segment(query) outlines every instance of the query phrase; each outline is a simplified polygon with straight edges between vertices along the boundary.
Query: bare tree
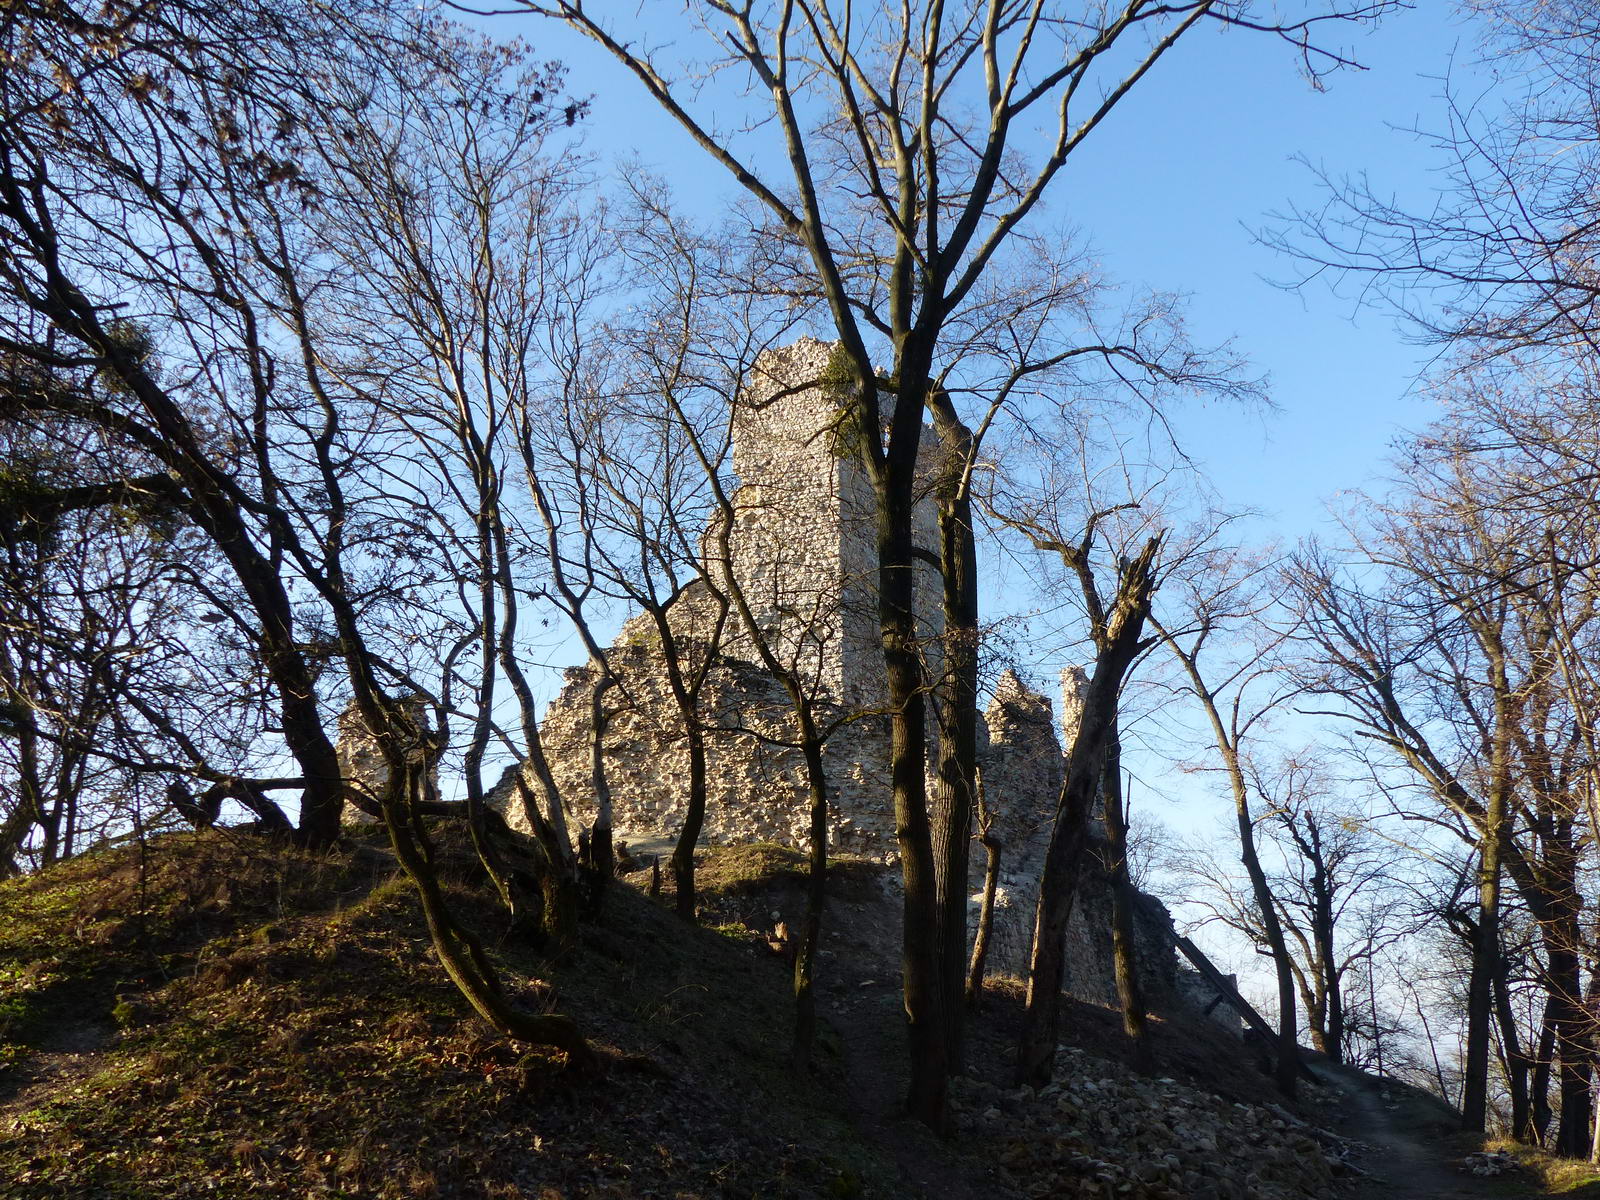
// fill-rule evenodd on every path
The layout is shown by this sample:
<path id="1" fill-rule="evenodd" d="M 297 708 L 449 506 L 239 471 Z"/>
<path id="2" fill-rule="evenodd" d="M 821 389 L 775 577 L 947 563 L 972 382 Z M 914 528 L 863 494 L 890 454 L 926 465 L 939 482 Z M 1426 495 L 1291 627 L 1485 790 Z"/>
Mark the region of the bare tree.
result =
<path id="1" fill-rule="evenodd" d="M 427 636 L 456 633 L 451 617 L 428 601 L 453 587 L 454 575 L 430 575 L 428 462 L 405 432 L 405 409 L 375 400 L 380 387 L 352 369 L 349 336 L 328 314 L 367 282 L 328 241 L 349 227 L 350 204 L 381 203 L 382 193 L 360 193 L 338 147 L 359 143 L 343 120 L 357 95 L 380 108 L 425 83 L 446 106 L 482 79 L 477 48 L 425 14 L 304 12 L 175 5 L 108 24 L 68 9 L 8 14 L 5 31 L 28 70 L 6 73 L 0 129 L 0 228 L 9 246 L 0 275 L 11 301 L 46 333 L 18 319 L 0 330 L 6 350 L 41 367 L 86 369 L 116 385 L 92 397 L 27 394 L 24 408 L 83 420 L 135 445 L 172 478 L 180 509 L 226 562 L 280 712 L 283 744 L 301 766 L 300 834 L 318 843 L 335 835 L 347 788 L 321 717 L 320 664 L 332 656 L 384 763 L 375 798 L 396 856 L 415 885 L 438 958 L 466 1000 L 501 1032 L 590 1057 L 586 1042 L 566 1018 L 523 1013 L 506 1000 L 484 946 L 445 903 L 424 816 L 446 810 L 433 780 L 441 743 L 415 710 L 421 670 L 451 657 Z M 404 147 L 406 127 L 371 121 L 394 137 Z"/>
<path id="2" fill-rule="evenodd" d="M 748 121 L 717 119 L 727 99 L 698 72 L 580 4 L 530 2 L 528 9 L 563 21 L 611 52 L 763 210 L 772 235 L 802 250 L 805 274 L 769 281 L 768 286 L 801 289 L 825 306 L 852 376 L 851 435 L 872 482 L 879 508 L 879 600 L 894 752 L 893 799 L 905 887 L 905 1002 L 911 1039 L 909 1109 L 932 1127 L 946 1126 L 945 1083 L 958 1028 L 965 950 L 955 935 L 955 889 L 965 889 L 973 776 L 962 733 L 977 691 L 958 677 L 950 721 L 960 786 L 941 786 L 939 833 L 931 827 L 923 766 L 927 686 L 917 644 L 913 526 L 924 415 L 931 410 L 959 458 L 962 422 L 951 425 L 942 409 L 949 338 L 984 281 L 1001 267 L 1021 228 L 1071 156 L 1172 46 L 1205 21 L 1257 30 L 1288 39 L 1314 73 L 1348 61 L 1313 40 L 1325 23 L 1376 17 L 1390 6 L 1376 0 L 1282 21 L 1243 5 L 1203 1 L 1173 7 L 1135 3 L 1113 10 L 1058 15 L 1040 3 L 857 9 L 824 3 L 698 6 L 690 12 L 701 28 L 706 72 L 720 83 L 736 71 L 747 82 Z M 947 507 L 945 585 L 962 611 L 977 592 L 956 494 Z M 1022 162 L 1020 129 L 1048 110 L 1055 125 L 1033 165 Z"/>
<path id="3" fill-rule="evenodd" d="M 1495 484 L 1498 472 L 1508 466 L 1440 429 L 1418 445 L 1404 481 L 1406 490 L 1362 549 L 1388 576 L 1369 590 L 1337 575 L 1322 558 L 1305 556 L 1298 571 L 1311 619 L 1306 628 L 1323 662 L 1316 689 L 1341 701 L 1363 735 L 1390 753 L 1474 831 L 1479 855 L 1479 910 L 1470 989 L 1466 1121 L 1480 1129 L 1485 1113 L 1490 1032 L 1501 952 L 1498 925 L 1500 875 L 1509 877 L 1541 930 L 1550 1032 L 1561 1064 L 1562 1117 L 1557 1143 L 1564 1154 L 1586 1151 L 1589 1119 L 1587 1078 L 1591 1068 L 1579 966 L 1582 944 L 1578 830 L 1583 819 L 1584 706 L 1561 664 L 1571 656 L 1555 612 L 1569 613 L 1568 633 L 1584 640 L 1587 580 L 1575 567 L 1589 556 L 1566 538 L 1588 536 L 1568 519 L 1573 508 L 1522 503 Z M 1529 1119 L 1539 1128 L 1546 1076 L 1536 1067 Z M 1525 462 L 1509 473 L 1527 479 Z"/>
<path id="4" fill-rule="evenodd" d="M 1280 1091 L 1292 1096 L 1300 1069 L 1296 993 L 1292 961 L 1278 907 L 1259 854 L 1256 814 L 1248 772 L 1248 741 L 1289 694 L 1267 655 L 1280 635 L 1272 634 L 1263 621 L 1272 604 L 1265 592 L 1265 564 L 1235 552 L 1217 551 L 1193 555 L 1181 596 L 1173 605 L 1174 615 L 1150 619 L 1173 654 L 1211 732 L 1234 805 L 1240 855 L 1260 917 L 1262 934 L 1275 967 L 1279 1013 L 1275 1079 Z M 1269 644 L 1229 655 L 1223 640 L 1230 634 L 1248 635 L 1253 631 Z"/>

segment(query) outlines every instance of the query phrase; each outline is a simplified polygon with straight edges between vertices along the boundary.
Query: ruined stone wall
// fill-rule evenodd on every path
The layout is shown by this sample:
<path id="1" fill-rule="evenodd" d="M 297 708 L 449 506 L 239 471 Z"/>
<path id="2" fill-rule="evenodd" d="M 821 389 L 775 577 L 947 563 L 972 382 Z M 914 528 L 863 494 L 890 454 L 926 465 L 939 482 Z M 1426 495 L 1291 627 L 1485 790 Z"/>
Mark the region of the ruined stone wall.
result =
<path id="1" fill-rule="evenodd" d="M 707 753 L 707 815 L 701 840 L 706 844 L 736 844 L 767 840 L 802 847 L 808 838 L 809 808 L 804 760 L 797 749 L 780 743 L 796 739 L 789 696 L 763 668 L 724 655 L 709 674 L 701 705 Z M 630 842 L 675 837 L 682 826 L 688 797 L 689 761 L 682 721 L 653 645 L 645 644 L 613 649 L 612 666 L 622 683 L 609 694 L 619 700 L 608 726 L 603 752 L 613 799 L 615 837 Z M 830 788 L 830 843 L 836 851 L 888 862 L 894 854 L 893 817 L 879 801 L 888 789 L 887 737 L 853 724 L 831 739 L 824 753 Z M 564 689 L 546 713 L 541 732 L 552 771 L 580 823 L 591 823 L 595 812 L 584 802 L 589 793 L 591 668 L 569 669 Z"/>
<path id="2" fill-rule="evenodd" d="M 341 776 L 349 787 L 361 791 L 374 800 L 381 796 L 389 780 L 389 768 L 376 740 L 371 735 L 353 700 L 340 714 L 337 723 L 336 754 Z M 412 717 L 425 731 L 434 732 L 428 709 L 422 697 L 414 696 L 405 703 Z M 342 822 L 355 824 L 375 824 L 379 820 L 347 801 L 342 808 Z M 435 756 L 430 766 L 430 777 L 433 788 L 437 792 L 439 780 L 438 760 Z"/>
<path id="3" fill-rule="evenodd" d="M 734 426 L 733 464 L 740 485 L 735 493 L 730 562 L 771 645 L 814 686 L 826 720 L 849 715 L 825 746 L 831 852 L 893 863 L 898 856 L 890 798 L 888 718 L 870 711 L 885 700 L 876 595 L 875 501 L 865 471 L 836 436 L 839 399 L 818 386 L 833 351 L 831 344 L 807 339 L 761 357 Z M 789 697 L 763 668 L 734 616 L 714 649 L 705 643 L 714 625 L 710 594 L 693 586 L 669 613 L 676 642 L 716 656 L 699 711 L 707 742 L 706 845 L 770 840 L 801 848 L 808 838 L 809 813 L 804 764 L 796 749 Z M 1052 703 L 1009 671 L 998 680 L 977 734 L 985 796 L 1004 846 L 990 963 L 1001 974 L 1025 971 L 1040 877 L 1065 764 Z M 633 843 L 675 838 L 682 826 L 688 791 L 688 754 L 683 725 L 663 669 L 659 632 L 653 619 L 643 614 L 626 623 L 609 655 L 619 683 L 606 697 L 614 706 L 604 746 L 616 837 Z M 543 718 L 543 741 L 553 772 L 579 823 L 589 824 L 591 668 L 568 670 L 563 689 Z M 1068 932 L 1069 989 L 1087 1000 L 1115 1002 L 1109 947 L 1109 883 L 1092 853 Z M 921 564 L 916 592 L 920 632 L 936 669 L 941 626 L 938 572 Z M 1172 958 L 1169 928 L 1158 903 L 1141 917 L 1141 937 L 1160 976 Z M 1071 667 L 1063 673 L 1061 725 L 1068 742 L 1075 735 L 1087 676 Z M 925 550 L 938 546 L 934 506 L 925 500 L 917 509 L 914 537 Z M 980 900 L 984 855 L 972 855 L 972 900 Z M 925 471 L 938 452 L 929 431 Z"/>
<path id="4" fill-rule="evenodd" d="M 847 450 L 848 432 L 840 429 L 840 398 L 819 385 L 833 353 L 834 344 L 806 338 L 786 348 L 767 352 L 758 359 L 735 421 L 731 462 L 741 485 L 733 498 L 736 525 L 731 539 L 734 570 L 780 659 L 800 665 L 802 675 L 842 706 L 881 707 L 884 697 L 877 601 L 876 500 L 864 466 Z M 942 622 L 938 574 L 928 563 L 917 567 L 918 630 L 936 658 Z M 914 539 L 930 552 L 937 547 L 937 522 L 931 503 L 923 502 L 914 514 Z M 730 654 L 751 658 L 736 622 L 730 625 L 725 646 Z M 925 429 L 924 442 L 932 443 L 935 435 Z"/>

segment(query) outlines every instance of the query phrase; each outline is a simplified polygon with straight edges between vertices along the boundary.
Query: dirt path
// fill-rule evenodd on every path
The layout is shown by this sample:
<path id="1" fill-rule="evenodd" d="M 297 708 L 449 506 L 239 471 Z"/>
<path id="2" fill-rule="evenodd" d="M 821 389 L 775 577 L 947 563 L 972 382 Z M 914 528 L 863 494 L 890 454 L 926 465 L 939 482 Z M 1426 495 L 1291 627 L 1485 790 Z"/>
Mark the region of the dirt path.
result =
<path id="1" fill-rule="evenodd" d="M 90 1073 L 99 1061 L 102 1052 L 114 1039 L 115 1031 L 104 1025 L 80 1022 L 62 1025 L 32 1054 L 12 1072 L 0 1078 L 0 1135 L 16 1132 L 23 1116 L 49 1096 L 57 1094 L 63 1085 Z"/>
<path id="2" fill-rule="evenodd" d="M 1317 1066 L 1320 1074 L 1331 1075 L 1344 1094 L 1347 1122 L 1342 1132 L 1365 1147 L 1355 1161 L 1368 1175 L 1356 1192 L 1360 1200 L 1481 1200 L 1513 1194 L 1505 1178 L 1477 1178 L 1458 1169 L 1463 1154 L 1448 1117 L 1424 1100 L 1401 1093 L 1386 1093 L 1375 1080 L 1322 1063 Z"/>

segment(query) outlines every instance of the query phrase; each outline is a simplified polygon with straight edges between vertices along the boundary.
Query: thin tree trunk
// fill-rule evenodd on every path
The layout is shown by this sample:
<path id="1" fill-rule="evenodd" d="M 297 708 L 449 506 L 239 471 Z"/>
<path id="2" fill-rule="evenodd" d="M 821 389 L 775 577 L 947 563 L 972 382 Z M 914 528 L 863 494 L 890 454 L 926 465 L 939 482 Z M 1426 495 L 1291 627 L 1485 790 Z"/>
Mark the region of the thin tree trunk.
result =
<path id="1" fill-rule="evenodd" d="M 980 842 L 986 853 L 986 864 L 983 896 L 966 983 L 965 1002 L 969 1010 L 975 1011 L 980 1005 L 985 979 L 986 960 L 992 933 L 994 908 L 997 891 L 1003 846 L 1002 841 L 992 830 L 992 816 L 986 805 L 983 782 L 981 774 L 977 778 L 977 810 L 980 833 Z"/>
<path id="2" fill-rule="evenodd" d="M 1486 1127 L 1490 1023 L 1492 1015 L 1494 977 L 1500 956 L 1499 913 L 1500 831 L 1503 827 L 1505 798 L 1502 789 L 1492 789 L 1487 825 L 1479 850 L 1479 913 L 1474 937 L 1468 989 L 1468 1022 L 1463 1084 L 1462 1127 L 1464 1131 L 1482 1134 Z"/>
<path id="3" fill-rule="evenodd" d="M 1500 880 L 1509 797 L 1510 705 L 1503 661 L 1497 654 L 1491 661 L 1495 682 L 1495 709 L 1491 751 L 1491 777 L 1479 850 L 1479 912 L 1468 987 L 1468 1026 L 1463 1085 L 1462 1128 L 1468 1132 L 1483 1134 L 1486 1127 L 1490 1025 L 1492 1017 L 1494 975 L 1501 955 L 1500 932 Z"/>
<path id="4" fill-rule="evenodd" d="M 390 784 L 386 786 L 382 814 L 396 856 L 417 890 L 434 950 L 449 977 L 477 1014 L 503 1035 L 536 1044 L 552 1045 L 567 1052 L 574 1065 L 589 1066 L 595 1061 L 593 1052 L 575 1025 L 564 1016 L 528 1014 L 512 1006 L 506 1000 L 480 943 L 451 913 L 440 888 L 425 835 L 415 818 L 412 800 L 426 788 L 427 762 L 409 763 L 402 754 L 388 752 Z"/>
<path id="5" fill-rule="evenodd" d="M 1133 890 L 1128 869 L 1126 839 L 1128 825 L 1125 812 L 1121 778 L 1119 729 L 1114 721 L 1108 738 L 1102 772 L 1101 795 L 1104 802 L 1104 822 L 1112 886 L 1112 946 L 1115 978 L 1125 1033 L 1132 1042 L 1134 1070 L 1148 1074 L 1153 1068 L 1153 1057 L 1147 1030 L 1145 997 L 1140 979 L 1133 912 Z"/>
<path id="6" fill-rule="evenodd" d="M 683 823 L 670 861 L 675 885 L 675 910 L 682 918 L 693 921 L 696 915 L 695 852 L 704 824 L 707 801 L 707 779 L 706 750 L 703 731 L 692 713 L 684 712 L 689 765 L 688 801 Z"/>
<path id="7" fill-rule="evenodd" d="M 14 876 L 22 871 L 18 860 L 34 827 L 42 823 L 43 809 L 37 749 L 37 720 L 34 710 L 21 696 L 14 693 L 12 703 L 17 715 L 15 729 L 18 749 L 17 788 L 14 809 L 0 828 L 0 879 Z"/>
<path id="8" fill-rule="evenodd" d="M 807 769 L 809 812 L 808 876 L 805 910 L 794 970 L 795 1021 L 793 1043 L 793 1058 L 797 1068 L 808 1067 L 815 1038 L 816 1010 L 814 975 L 826 902 L 826 883 L 828 846 L 826 783 L 821 740 L 807 706 L 801 706 L 802 749 Z"/>
<path id="9" fill-rule="evenodd" d="M 1228 750 L 1224 755 L 1233 784 L 1242 860 L 1251 883 L 1253 896 L 1262 915 L 1263 931 L 1276 968 L 1279 1014 L 1279 1032 L 1275 1081 L 1280 1091 L 1287 1096 L 1294 1096 L 1300 1066 L 1298 1046 L 1296 998 L 1289 954 L 1273 897 L 1255 846 L 1253 821 L 1246 784 L 1236 753 Z"/>
<path id="10" fill-rule="evenodd" d="M 1535 1139 L 1530 1117 L 1528 1079 L 1531 1064 L 1522 1046 L 1509 990 L 1509 961 L 1503 951 L 1498 954 L 1493 979 L 1496 1015 L 1500 1031 L 1500 1039 L 1506 1063 L 1506 1071 L 1512 1109 L 1511 1123 L 1512 1135 L 1517 1141 L 1530 1145 Z"/>
<path id="11" fill-rule="evenodd" d="M 590 831 L 588 853 L 591 876 L 590 908 L 597 915 L 603 908 L 605 895 L 615 871 L 612 840 L 613 805 L 604 758 L 604 740 L 608 729 L 610 715 L 605 706 L 605 694 L 616 682 L 599 662 L 591 662 L 596 678 L 591 697 L 590 781 L 596 807 L 596 816 Z"/>
<path id="12" fill-rule="evenodd" d="M 1542 1011 L 1540 1034 L 1530 1090 L 1530 1111 L 1535 1144 L 1546 1145 L 1549 1126 L 1553 1115 L 1549 1098 L 1549 1090 L 1555 1052 L 1555 1017 L 1556 1001 L 1554 995 L 1547 991 L 1545 1004 Z"/>

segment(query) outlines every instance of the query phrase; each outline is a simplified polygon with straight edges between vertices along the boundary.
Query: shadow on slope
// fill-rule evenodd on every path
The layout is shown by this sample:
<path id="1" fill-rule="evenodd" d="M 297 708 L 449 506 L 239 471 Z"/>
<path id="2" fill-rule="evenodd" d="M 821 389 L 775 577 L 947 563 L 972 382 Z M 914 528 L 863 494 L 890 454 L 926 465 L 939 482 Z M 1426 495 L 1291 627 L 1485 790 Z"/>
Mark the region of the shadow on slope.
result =
<path id="1" fill-rule="evenodd" d="M 0 1000 L 13 1066 L 9 1100 L 0 1093 L 0 1173 L 13 1197 L 339 1196 L 358 1197 L 841 1196 L 894 1193 L 893 1172 L 859 1141 L 838 1110 L 840 1063 L 825 1053 L 813 1078 L 797 1077 L 788 1064 L 788 974 L 744 936 L 690 927 L 625 886 L 613 889 L 604 920 L 586 928 L 582 949 L 557 962 L 503 937 L 501 914 L 470 880 L 453 881 L 450 898 L 487 939 L 518 1002 L 570 1013 L 608 1053 L 609 1069 L 598 1077 L 573 1075 L 561 1055 L 506 1042 L 470 1018 L 433 958 L 409 887 L 348 852 L 315 857 L 223 830 L 95 856 L 0 888 Z M 65 1026 L 116 1023 L 121 1034 L 74 1077 L 29 1079 L 30 1050 L 44 1050 Z"/>

